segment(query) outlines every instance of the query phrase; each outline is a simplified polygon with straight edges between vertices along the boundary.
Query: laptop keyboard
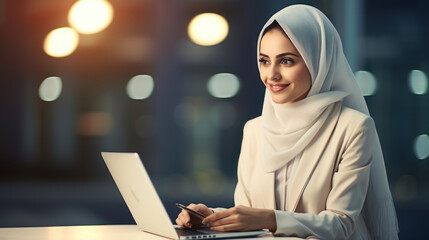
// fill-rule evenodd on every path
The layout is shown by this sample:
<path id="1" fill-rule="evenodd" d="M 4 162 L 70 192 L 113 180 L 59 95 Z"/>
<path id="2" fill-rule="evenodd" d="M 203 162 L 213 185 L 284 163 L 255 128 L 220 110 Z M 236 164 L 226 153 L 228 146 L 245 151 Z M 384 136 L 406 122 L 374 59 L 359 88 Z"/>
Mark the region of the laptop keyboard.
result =
<path id="1" fill-rule="evenodd" d="M 199 235 L 206 234 L 206 233 L 196 230 L 192 229 L 184 228 L 176 228 L 176 230 L 179 236 L 184 236 L 195 235 Z"/>
<path id="2" fill-rule="evenodd" d="M 200 231 L 192 229 L 184 228 L 176 228 L 176 230 L 179 236 L 187 236 L 187 239 L 198 239 L 211 238 L 215 236 L 215 234 L 211 234 L 211 231 L 209 232 Z"/>

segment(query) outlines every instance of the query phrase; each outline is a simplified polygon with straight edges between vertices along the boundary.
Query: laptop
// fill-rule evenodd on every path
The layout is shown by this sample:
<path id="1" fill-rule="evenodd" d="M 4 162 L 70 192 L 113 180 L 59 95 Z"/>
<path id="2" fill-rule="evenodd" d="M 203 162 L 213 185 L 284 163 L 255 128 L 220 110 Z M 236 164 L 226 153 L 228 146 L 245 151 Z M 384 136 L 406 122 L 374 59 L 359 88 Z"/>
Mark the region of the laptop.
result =
<path id="1" fill-rule="evenodd" d="M 173 239 L 205 239 L 226 238 L 247 237 L 270 233 L 266 231 L 226 232 L 222 232 L 212 231 L 208 228 L 194 229 L 188 229 L 173 225 L 148 175 L 140 158 L 137 153 L 122 153 L 102 152 L 101 154 L 117 186 L 129 209 L 134 219 L 141 230 L 168 238 Z"/>

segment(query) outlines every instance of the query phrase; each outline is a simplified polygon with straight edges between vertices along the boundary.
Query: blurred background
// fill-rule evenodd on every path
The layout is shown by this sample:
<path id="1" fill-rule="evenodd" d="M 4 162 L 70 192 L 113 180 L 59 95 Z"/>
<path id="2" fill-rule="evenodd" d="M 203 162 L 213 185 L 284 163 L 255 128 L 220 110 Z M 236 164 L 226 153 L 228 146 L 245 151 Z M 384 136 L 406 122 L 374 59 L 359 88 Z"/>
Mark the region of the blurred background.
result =
<path id="1" fill-rule="evenodd" d="M 383 149 L 391 189 L 397 210 L 402 240 L 425 236 L 423 229 L 428 225 L 429 201 L 429 98 L 428 94 L 429 42 L 429 2 L 421 0 L 398 1 L 360 0 L 283 1 L 277 0 L 90 0 L 0 0 L 0 227 L 105 224 L 126 224 L 134 222 L 100 155 L 100 151 L 139 152 L 172 220 L 179 211 L 173 203 L 203 202 L 210 206 L 233 207 L 233 193 L 236 181 L 236 170 L 244 123 L 261 114 L 264 88 L 259 79 L 256 62 L 256 44 L 259 31 L 271 15 L 290 4 L 303 3 L 317 7 L 329 17 L 342 37 L 345 53 L 355 74 L 376 124 Z"/>

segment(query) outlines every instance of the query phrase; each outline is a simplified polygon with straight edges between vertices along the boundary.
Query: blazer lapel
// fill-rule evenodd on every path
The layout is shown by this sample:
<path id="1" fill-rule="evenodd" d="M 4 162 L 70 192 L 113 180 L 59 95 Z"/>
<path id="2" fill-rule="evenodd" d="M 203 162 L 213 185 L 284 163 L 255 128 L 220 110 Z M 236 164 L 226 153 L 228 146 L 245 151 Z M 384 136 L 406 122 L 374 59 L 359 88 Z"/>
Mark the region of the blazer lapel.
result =
<path id="1" fill-rule="evenodd" d="M 341 107 L 341 103 L 336 103 L 331 113 L 327 120 L 327 121 L 321 129 L 321 132 L 316 135 L 317 141 L 312 141 L 303 152 L 297 168 L 293 177 L 288 185 L 288 192 L 286 198 L 287 200 L 286 205 L 287 211 L 295 212 L 300 198 L 302 194 L 322 155 L 326 147 L 326 144 L 328 142 L 337 123 Z M 325 144 L 319 144 L 324 142 Z"/>

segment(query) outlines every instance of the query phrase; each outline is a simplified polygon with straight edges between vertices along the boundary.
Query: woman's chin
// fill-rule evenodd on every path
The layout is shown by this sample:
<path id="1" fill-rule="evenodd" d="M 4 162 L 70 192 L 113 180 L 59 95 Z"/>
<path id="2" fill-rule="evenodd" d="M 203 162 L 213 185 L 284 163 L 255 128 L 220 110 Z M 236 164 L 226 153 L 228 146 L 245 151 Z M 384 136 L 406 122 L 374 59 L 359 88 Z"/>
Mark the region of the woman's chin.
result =
<path id="1" fill-rule="evenodd" d="M 273 102 L 277 104 L 287 104 L 292 102 L 287 99 L 281 98 L 272 98 Z"/>
<path id="2" fill-rule="evenodd" d="M 271 93 L 271 97 L 273 102 L 277 104 L 284 104 L 294 102 L 289 98 L 288 97 L 288 96 L 281 95 L 279 94 L 275 94 Z"/>

